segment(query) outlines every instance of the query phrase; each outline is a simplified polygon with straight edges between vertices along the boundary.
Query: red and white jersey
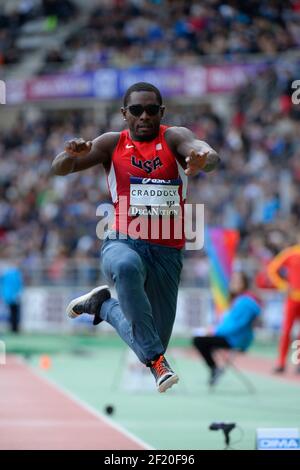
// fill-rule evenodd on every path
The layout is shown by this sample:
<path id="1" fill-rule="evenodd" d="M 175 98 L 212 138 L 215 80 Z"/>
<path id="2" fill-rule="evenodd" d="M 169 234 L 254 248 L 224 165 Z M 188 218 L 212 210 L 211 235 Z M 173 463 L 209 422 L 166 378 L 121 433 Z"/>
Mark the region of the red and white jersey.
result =
<path id="1" fill-rule="evenodd" d="M 132 141 L 129 130 L 122 131 L 117 145 L 113 153 L 110 168 L 107 174 L 108 185 L 115 210 L 115 217 L 113 228 L 119 232 L 128 235 L 132 238 L 137 238 L 158 244 L 178 248 L 183 248 L 185 242 L 184 233 L 184 202 L 186 198 L 187 186 L 187 178 L 183 169 L 169 148 L 165 139 L 165 133 L 168 127 L 161 125 L 158 136 L 150 142 Z"/>

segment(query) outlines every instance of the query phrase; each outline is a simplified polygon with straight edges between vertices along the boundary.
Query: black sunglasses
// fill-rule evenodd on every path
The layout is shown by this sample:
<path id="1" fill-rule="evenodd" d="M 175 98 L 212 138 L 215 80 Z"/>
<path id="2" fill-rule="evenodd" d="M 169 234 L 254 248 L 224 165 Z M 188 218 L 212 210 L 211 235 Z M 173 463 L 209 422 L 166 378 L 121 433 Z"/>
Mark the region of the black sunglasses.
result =
<path id="1" fill-rule="evenodd" d="M 136 117 L 138 117 L 142 115 L 145 110 L 147 114 L 149 116 L 154 116 L 158 114 L 161 108 L 161 106 L 157 104 L 151 104 L 144 106 L 137 104 L 138 105 L 134 105 L 126 106 L 125 109 L 128 109 L 131 114 Z"/>

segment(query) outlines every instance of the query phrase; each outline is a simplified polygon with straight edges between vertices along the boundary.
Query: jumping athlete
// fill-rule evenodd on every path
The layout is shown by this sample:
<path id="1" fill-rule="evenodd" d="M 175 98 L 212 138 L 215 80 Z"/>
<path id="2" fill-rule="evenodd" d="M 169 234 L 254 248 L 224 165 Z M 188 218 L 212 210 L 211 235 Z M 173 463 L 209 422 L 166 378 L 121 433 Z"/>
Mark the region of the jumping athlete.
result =
<path id="1" fill-rule="evenodd" d="M 187 176 L 194 176 L 201 171 L 209 172 L 216 168 L 219 158 L 216 152 L 206 143 L 197 139 L 191 131 L 183 127 L 170 127 L 160 124 L 165 111 L 160 91 L 149 83 L 140 82 L 131 86 L 125 94 L 121 112 L 129 128 L 120 132 L 109 132 L 87 142 L 80 138 L 66 143 L 64 152 L 57 155 L 52 165 L 55 174 L 64 175 L 83 170 L 102 163 L 107 175 L 108 184 L 115 211 L 114 229 L 109 231 L 102 245 L 101 254 L 102 268 L 106 277 L 114 283 L 119 300 L 112 298 L 108 286 L 101 286 L 74 300 L 67 307 L 67 316 L 74 318 L 83 313 L 94 315 L 94 325 L 107 320 L 136 354 L 140 361 L 151 369 L 159 392 L 164 392 L 179 380 L 164 357 L 170 338 L 175 318 L 178 288 L 182 266 L 182 250 L 185 243 L 184 234 L 180 231 L 184 222 L 184 205 L 187 187 Z M 167 235 L 162 233 L 165 212 L 169 213 L 170 231 Z"/>

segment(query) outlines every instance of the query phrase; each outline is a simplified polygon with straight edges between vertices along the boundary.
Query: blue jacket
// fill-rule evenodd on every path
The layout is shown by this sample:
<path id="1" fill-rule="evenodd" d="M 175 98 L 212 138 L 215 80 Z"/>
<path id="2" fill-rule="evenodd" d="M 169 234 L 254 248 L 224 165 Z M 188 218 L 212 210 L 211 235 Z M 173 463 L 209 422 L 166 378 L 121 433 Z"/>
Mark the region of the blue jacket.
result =
<path id="1" fill-rule="evenodd" d="M 0 281 L 1 281 L 0 286 L 0 294 L 6 304 L 10 305 L 19 301 L 20 295 L 23 289 L 23 282 L 22 275 L 19 269 L 14 267 L 10 267 L 3 272 Z"/>
<path id="2" fill-rule="evenodd" d="M 231 305 L 229 310 L 222 316 L 220 324 L 216 327 L 215 335 L 224 337 L 233 348 L 237 349 L 246 350 L 250 345 L 254 337 L 253 330 L 253 321 L 261 312 L 261 306 L 257 298 L 250 293 L 247 292 L 235 298 Z"/>

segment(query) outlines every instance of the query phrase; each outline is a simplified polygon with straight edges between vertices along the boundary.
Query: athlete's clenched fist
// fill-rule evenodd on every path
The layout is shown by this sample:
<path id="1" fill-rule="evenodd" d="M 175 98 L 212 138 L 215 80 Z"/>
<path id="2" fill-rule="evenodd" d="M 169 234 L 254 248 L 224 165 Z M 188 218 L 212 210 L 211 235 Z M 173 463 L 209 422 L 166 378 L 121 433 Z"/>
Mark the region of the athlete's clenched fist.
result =
<path id="1" fill-rule="evenodd" d="M 87 155 L 90 151 L 92 146 L 92 142 L 91 141 L 87 141 L 87 143 L 84 139 L 80 138 L 78 138 L 66 142 L 65 145 L 64 149 L 67 154 L 74 157 L 79 156 L 83 156 Z"/>

